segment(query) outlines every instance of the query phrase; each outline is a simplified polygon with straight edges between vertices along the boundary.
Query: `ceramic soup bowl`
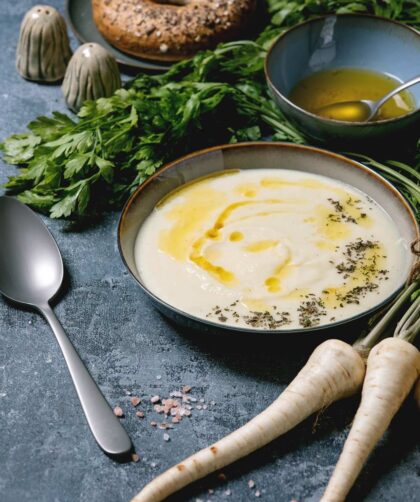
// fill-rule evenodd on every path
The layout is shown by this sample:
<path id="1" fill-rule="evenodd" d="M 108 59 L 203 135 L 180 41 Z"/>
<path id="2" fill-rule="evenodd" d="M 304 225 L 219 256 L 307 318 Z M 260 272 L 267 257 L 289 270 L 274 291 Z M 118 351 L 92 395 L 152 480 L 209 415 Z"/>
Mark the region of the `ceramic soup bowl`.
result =
<path id="1" fill-rule="evenodd" d="M 420 74 L 420 33 L 414 29 L 394 21 L 374 16 L 345 14 L 322 17 L 305 22 L 283 33 L 272 46 L 266 58 L 265 68 L 267 83 L 274 99 L 283 113 L 297 128 L 315 142 L 365 151 L 399 147 L 404 139 L 408 143 L 417 139 L 420 125 L 420 84 L 409 89 L 415 103 L 415 110 L 405 115 L 391 119 L 368 123 L 339 121 L 320 117 L 299 107 L 289 99 L 290 92 L 298 82 L 316 72 L 342 68 L 359 68 L 390 75 L 402 83 Z"/>
<path id="2" fill-rule="evenodd" d="M 137 268 L 135 257 L 135 245 L 138 232 L 159 201 L 174 190 L 198 178 L 231 169 L 245 170 L 259 168 L 279 169 L 279 173 L 284 169 L 293 169 L 305 173 L 320 174 L 348 184 L 362 191 L 380 204 L 398 225 L 401 237 L 408 243 L 419 237 L 418 228 L 414 214 L 403 197 L 394 187 L 378 174 L 366 167 L 350 159 L 321 149 L 282 143 L 257 142 L 220 146 L 197 152 L 167 165 L 151 177 L 134 192 L 123 209 L 118 228 L 118 241 L 120 253 L 123 261 L 141 289 L 161 312 L 172 320 L 184 327 L 197 329 L 201 332 L 239 334 L 252 333 L 258 335 L 310 334 L 316 332 L 326 332 L 337 337 L 344 336 L 346 325 L 353 336 L 356 331 L 353 324 L 357 321 L 363 321 L 374 312 L 390 302 L 407 280 L 414 258 L 407 246 L 399 283 L 390 296 L 378 300 L 374 307 L 365 310 L 359 315 L 326 325 L 310 328 L 269 330 L 227 326 L 207 319 L 199 318 L 180 310 L 165 302 L 149 290 Z"/>

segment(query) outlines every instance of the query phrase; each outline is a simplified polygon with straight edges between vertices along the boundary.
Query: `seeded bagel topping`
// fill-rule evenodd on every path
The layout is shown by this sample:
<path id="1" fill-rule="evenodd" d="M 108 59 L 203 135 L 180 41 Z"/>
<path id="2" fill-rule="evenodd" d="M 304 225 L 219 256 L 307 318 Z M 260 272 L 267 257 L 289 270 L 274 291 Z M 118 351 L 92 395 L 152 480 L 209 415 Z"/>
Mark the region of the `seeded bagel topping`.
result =
<path id="1" fill-rule="evenodd" d="M 231 40 L 238 36 L 247 24 L 256 4 L 256 0 L 169 0 L 165 2 L 156 2 L 148 0 L 93 0 L 93 13 L 95 22 L 99 30 L 108 41 L 124 52 L 150 59 L 173 61 L 189 57 L 199 50 L 211 48 L 221 42 Z"/>

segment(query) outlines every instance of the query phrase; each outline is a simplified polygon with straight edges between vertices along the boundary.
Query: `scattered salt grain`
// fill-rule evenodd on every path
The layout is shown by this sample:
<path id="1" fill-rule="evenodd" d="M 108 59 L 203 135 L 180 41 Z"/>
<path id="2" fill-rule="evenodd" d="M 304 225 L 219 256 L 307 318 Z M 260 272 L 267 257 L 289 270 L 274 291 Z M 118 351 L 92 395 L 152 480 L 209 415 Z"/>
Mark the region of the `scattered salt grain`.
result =
<path id="1" fill-rule="evenodd" d="M 138 396 L 135 396 L 131 397 L 130 401 L 131 403 L 134 407 L 138 406 L 139 403 L 140 405 L 141 400 Z"/>
<path id="2" fill-rule="evenodd" d="M 151 424 L 150 425 L 153 427 L 157 427 L 157 422 L 153 421 L 149 423 Z"/>
<path id="3" fill-rule="evenodd" d="M 145 415 L 144 412 L 140 411 L 137 411 L 136 414 L 136 416 L 140 418 L 144 418 Z"/>
<path id="4" fill-rule="evenodd" d="M 165 433 L 163 435 L 163 440 L 167 442 L 170 441 L 170 437 L 169 434 Z"/>
<path id="5" fill-rule="evenodd" d="M 202 398 L 198 401 L 200 401 L 200 403 L 204 403 L 205 402 L 204 398 Z"/>
<path id="6" fill-rule="evenodd" d="M 261 494 L 259 490 L 255 491 L 255 497 L 257 497 L 257 498 L 261 496 Z"/>
<path id="7" fill-rule="evenodd" d="M 117 406 L 116 406 L 113 411 L 116 416 L 121 418 L 122 417 L 124 416 L 124 413 L 121 407 Z"/>
<path id="8" fill-rule="evenodd" d="M 157 395 L 153 396 L 151 399 L 151 403 L 154 404 L 159 402 L 160 401 L 160 397 Z"/>
<path id="9" fill-rule="evenodd" d="M 169 424 L 165 423 L 167 422 L 162 422 L 162 423 L 158 425 L 158 428 L 162 430 L 165 430 L 169 428 Z"/>
<path id="10" fill-rule="evenodd" d="M 138 455 L 134 453 L 131 456 L 133 462 L 138 462 L 140 459 L 139 455 Z"/>
<path id="11" fill-rule="evenodd" d="M 192 387 L 188 385 L 184 385 L 186 386 L 183 386 L 182 391 L 184 393 L 189 393 L 192 389 Z"/>
<path id="12" fill-rule="evenodd" d="M 157 375 L 156 378 L 157 380 L 161 380 L 162 376 L 161 375 Z"/>
<path id="13" fill-rule="evenodd" d="M 226 490 L 225 490 L 223 494 L 225 495 L 223 496 L 229 496 L 231 495 L 231 491 L 232 490 L 228 489 Z"/>
<path id="14" fill-rule="evenodd" d="M 248 483 L 248 487 L 251 489 L 255 487 L 255 482 L 253 480 L 249 480 Z"/>

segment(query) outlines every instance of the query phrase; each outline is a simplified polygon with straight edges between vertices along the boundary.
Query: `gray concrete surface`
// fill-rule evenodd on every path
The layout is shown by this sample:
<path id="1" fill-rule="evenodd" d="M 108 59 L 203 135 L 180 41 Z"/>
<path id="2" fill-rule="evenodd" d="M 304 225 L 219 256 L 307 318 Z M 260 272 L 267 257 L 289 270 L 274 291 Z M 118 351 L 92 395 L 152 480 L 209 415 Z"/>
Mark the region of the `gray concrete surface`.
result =
<path id="1" fill-rule="evenodd" d="M 143 485 L 169 466 L 241 425 L 269 404 L 297 372 L 317 340 L 279 340 L 273 343 L 258 337 L 245 341 L 239 338 L 189 336 L 171 325 L 151 307 L 125 270 L 118 253 L 116 239 L 117 214 L 110 214 L 94 227 L 71 229 L 66 222 L 45 220 L 57 240 L 62 252 L 70 283 L 55 309 L 71 339 L 110 403 L 121 406 L 127 414 L 123 421 L 141 458 L 138 463 L 119 463 L 102 454 L 91 436 L 57 345 L 44 320 L 35 313 L 19 310 L 0 299 L 0 501 L 5 502 L 95 502 L 128 501 Z M 317 502 L 336 461 L 357 404 L 355 399 L 332 406 L 317 421 L 312 417 L 291 433 L 250 457 L 224 470 L 228 480 L 222 483 L 215 475 L 183 492 L 173 499 L 180 501 L 253 501 L 257 489 L 261 492 L 261 500 L 275 502 Z M 350 499 L 356 501 L 420 501 L 420 482 L 419 414 L 412 403 L 407 403 L 365 469 Z M 59 86 L 40 85 L 24 81 L 15 72 L 14 57 L 19 25 L 24 12 L 36 3 L 28 0 L 2 0 L 0 4 L 0 138 L 25 129 L 25 125 L 37 115 L 65 109 Z M 163 441 L 163 431 L 149 426 L 158 417 L 148 399 L 155 394 L 165 396 L 185 384 L 193 386 L 192 395 L 209 403 L 208 410 L 193 410 L 193 415 L 169 431 L 170 442 Z M 147 414 L 144 420 L 136 418 L 127 391 L 144 398 L 140 408 Z M 0 182 L 16 169 L 1 163 Z M 51 1 L 63 12 L 64 1 Z M 257 486 L 251 490 L 247 484 L 251 478 Z"/>

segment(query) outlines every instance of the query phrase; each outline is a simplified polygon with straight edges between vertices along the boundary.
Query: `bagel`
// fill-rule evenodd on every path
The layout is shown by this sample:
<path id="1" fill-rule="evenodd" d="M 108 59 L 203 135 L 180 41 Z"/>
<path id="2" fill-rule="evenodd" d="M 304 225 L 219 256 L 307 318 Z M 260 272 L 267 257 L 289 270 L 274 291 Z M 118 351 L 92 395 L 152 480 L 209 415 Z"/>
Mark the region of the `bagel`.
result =
<path id="1" fill-rule="evenodd" d="M 141 58 L 170 62 L 192 57 L 197 51 L 215 47 L 218 43 L 231 40 L 241 35 L 255 8 L 256 0 L 96 0 L 92 0 L 93 16 L 96 25 L 101 34 L 113 45 L 121 51 Z"/>

